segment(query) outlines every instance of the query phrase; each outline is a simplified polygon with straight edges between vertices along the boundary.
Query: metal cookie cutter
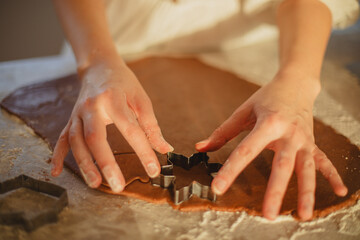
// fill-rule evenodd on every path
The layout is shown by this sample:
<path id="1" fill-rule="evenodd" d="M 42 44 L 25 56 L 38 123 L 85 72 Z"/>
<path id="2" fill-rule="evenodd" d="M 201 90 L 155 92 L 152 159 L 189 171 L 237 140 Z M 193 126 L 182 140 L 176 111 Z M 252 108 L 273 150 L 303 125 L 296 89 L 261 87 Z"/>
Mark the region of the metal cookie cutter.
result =
<path id="1" fill-rule="evenodd" d="M 64 207 L 68 205 L 68 201 L 66 189 L 63 188 L 54 184 L 34 179 L 25 175 L 21 175 L 15 178 L 10 179 L 0 183 L 0 195 L 10 191 L 20 188 L 27 188 L 37 192 L 44 193 L 53 197 L 56 197 L 56 201 L 53 205 L 42 211 L 31 216 L 27 215 L 24 211 L 10 212 L 0 212 L 0 224 L 9 225 L 14 225 L 21 224 L 26 231 L 31 231 L 47 223 L 54 222 L 58 220 L 58 215 Z"/>
<path id="2" fill-rule="evenodd" d="M 189 157 L 184 156 L 179 154 L 169 152 L 167 155 L 167 161 L 168 165 L 161 166 L 161 172 L 159 177 L 153 178 L 151 180 L 152 185 L 159 186 L 164 188 L 168 188 L 173 194 L 173 200 L 176 205 L 188 200 L 192 195 L 215 202 L 216 200 L 216 194 L 212 192 L 210 185 L 203 185 L 196 181 L 194 181 L 189 185 L 179 189 L 176 188 L 176 178 L 173 173 L 173 165 L 178 166 L 188 170 L 202 162 L 204 163 L 208 171 L 208 174 L 214 177 L 222 166 L 222 164 L 218 163 L 208 163 L 209 158 L 206 153 L 201 153 L 203 152 L 196 153 Z"/>

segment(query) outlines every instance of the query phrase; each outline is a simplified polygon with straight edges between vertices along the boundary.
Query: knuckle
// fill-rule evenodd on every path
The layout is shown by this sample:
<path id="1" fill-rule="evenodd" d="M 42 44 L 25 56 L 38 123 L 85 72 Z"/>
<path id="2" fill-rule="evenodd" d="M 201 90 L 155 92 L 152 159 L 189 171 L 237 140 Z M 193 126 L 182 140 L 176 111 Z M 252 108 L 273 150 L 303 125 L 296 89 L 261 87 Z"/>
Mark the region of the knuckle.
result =
<path id="1" fill-rule="evenodd" d="M 325 163 L 325 162 L 329 161 L 329 160 L 325 153 L 320 150 L 317 148 L 316 147 L 313 151 L 313 153 L 314 159 L 315 159 L 321 163 Z"/>
<path id="2" fill-rule="evenodd" d="M 328 167 L 330 162 L 329 161 L 327 158 L 328 157 L 322 156 L 314 156 L 314 157 L 316 160 L 316 164 L 317 168 L 321 168 Z"/>
<path id="3" fill-rule="evenodd" d="M 264 123 L 267 125 L 273 127 L 277 126 L 280 123 L 278 122 L 282 122 L 282 117 L 279 116 L 279 114 L 274 113 L 269 115 L 265 118 Z"/>
<path id="4" fill-rule="evenodd" d="M 212 135 L 212 138 L 216 140 L 216 143 L 224 145 L 224 144 L 228 142 L 228 140 L 224 134 L 224 130 L 222 126 L 220 126 L 216 129 L 215 129 Z"/>
<path id="5" fill-rule="evenodd" d="M 252 149 L 245 145 L 241 145 L 236 149 L 235 153 L 239 156 L 243 157 L 247 157 L 252 156 L 253 151 L 252 150 Z"/>
<path id="6" fill-rule="evenodd" d="M 132 107 L 135 111 L 140 113 L 147 112 L 153 112 L 153 107 L 151 101 L 148 96 L 144 96 L 140 98 L 132 105 Z"/>
<path id="7" fill-rule="evenodd" d="M 83 107 L 84 107 L 87 109 L 92 109 L 96 108 L 99 104 L 101 104 L 105 101 L 107 101 L 112 98 L 113 94 L 113 91 L 110 89 L 104 89 L 100 94 L 86 98 L 83 103 Z"/>
<path id="8" fill-rule="evenodd" d="M 152 135 L 155 133 L 156 134 L 161 132 L 161 130 L 157 123 L 146 123 L 143 125 L 144 131 L 145 131 L 147 136 Z"/>
<path id="9" fill-rule="evenodd" d="M 282 157 L 278 159 L 274 162 L 275 167 L 281 170 L 287 170 L 292 168 L 292 166 L 291 159 L 290 159 L 286 157 Z"/>
<path id="10" fill-rule="evenodd" d="M 280 114 L 274 114 L 276 113 L 272 114 L 271 114 L 264 119 L 262 123 L 266 128 L 269 131 L 271 131 L 271 134 L 279 135 L 282 132 L 286 125 L 286 122 L 282 119 L 284 118 L 278 115 Z"/>
<path id="11" fill-rule="evenodd" d="M 162 135 L 160 131 L 145 131 L 145 135 L 148 140 L 151 141 L 158 141 L 161 137 L 162 139 Z"/>
<path id="12" fill-rule="evenodd" d="M 103 90 L 100 94 L 95 97 L 96 102 L 104 101 L 112 99 L 114 95 L 114 91 L 116 90 L 112 89 L 114 88 L 108 87 L 107 88 Z"/>
<path id="13" fill-rule="evenodd" d="M 91 162 L 93 161 L 87 158 L 82 156 L 83 157 L 80 157 L 76 158 L 76 161 L 80 169 L 84 170 L 88 168 L 86 167 L 88 167 L 90 162 Z"/>
<path id="14" fill-rule="evenodd" d="M 224 124 L 219 125 L 217 128 L 216 128 L 214 132 L 216 132 L 218 134 L 222 134 L 223 133 L 225 129 Z M 226 121 L 228 121 L 227 119 Z"/>
<path id="15" fill-rule="evenodd" d="M 279 120 L 279 115 L 275 113 L 271 113 L 273 114 L 269 114 L 265 120 L 266 123 L 270 125 L 272 125 L 276 124 Z"/>
<path id="16" fill-rule="evenodd" d="M 128 124 L 128 125 L 124 130 L 124 135 L 130 138 L 132 138 L 136 137 L 137 133 L 138 135 L 138 130 L 135 124 Z"/>
<path id="17" fill-rule="evenodd" d="M 213 135 L 217 137 L 220 137 L 222 134 L 222 130 L 223 130 L 222 126 L 220 126 L 214 130 Z"/>
<path id="18" fill-rule="evenodd" d="M 335 170 L 337 169 L 331 168 L 326 171 L 323 171 L 322 173 L 326 180 L 327 179 L 329 181 L 331 179 L 335 176 L 337 177 L 338 175 L 337 171 Z"/>
<path id="19" fill-rule="evenodd" d="M 98 135 L 95 131 L 87 130 L 86 129 L 84 136 L 85 134 L 85 139 L 86 143 L 90 144 L 88 145 L 93 145 L 98 139 Z"/>
<path id="20" fill-rule="evenodd" d="M 70 128 L 68 135 L 69 142 L 72 143 L 76 141 L 77 135 L 74 128 Z"/>
<path id="21" fill-rule="evenodd" d="M 225 164 L 220 171 L 219 174 L 220 175 L 224 177 L 228 176 L 232 176 L 236 175 L 236 173 L 235 169 L 230 162 L 229 162 Z"/>
<path id="22" fill-rule="evenodd" d="M 225 136 L 220 136 L 215 138 L 214 139 L 214 143 L 217 145 L 221 145 L 219 146 L 224 145 L 227 143 L 227 140 L 228 142 L 227 138 L 223 137 Z"/>
<path id="23" fill-rule="evenodd" d="M 95 107 L 96 106 L 97 98 L 95 97 L 88 97 L 85 101 L 84 99 L 83 106 L 86 109 L 91 109 Z"/>
<path id="24" fill-rule="evenodd" d="M 68 140 L 68 135 L 69 137 L 68 131 L 63 131 L 60 135 L 58 140 L 59 142 L 63 142 Z"/>
<path id="25" fill-rule="evenodd" d="M 311 159 L 307 159 L 303 161 L 302 164 L 301 164 L 304 169 L 311 169 L 315 168 L 315 164 L 313 160 Z"/>

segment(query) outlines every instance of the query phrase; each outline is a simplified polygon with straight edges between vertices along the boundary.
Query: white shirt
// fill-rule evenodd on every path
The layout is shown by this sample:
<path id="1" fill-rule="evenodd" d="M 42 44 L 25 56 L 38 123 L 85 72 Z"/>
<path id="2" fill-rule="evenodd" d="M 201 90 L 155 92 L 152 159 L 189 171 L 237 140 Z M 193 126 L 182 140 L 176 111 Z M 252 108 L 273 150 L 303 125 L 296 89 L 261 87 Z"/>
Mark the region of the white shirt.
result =
<path id="1" fill-rule="evenodd" d="M 115 43 L 120 54 L 124 55 L 142 52 L 169 53 L 193 53 L 225 50 L 257 43 L 277 36 L 277 29 L 275 25 L 275 16 L 276 8 L 282 0 L 179 0 L 175 1 L 169 0 L 106 0 L 106 8 L 109 26 Z M 322 0 L 332 11 L 334 28 L 343 28 L 356 21 L 359 11 L 359 6 L 357 0 Z"/>

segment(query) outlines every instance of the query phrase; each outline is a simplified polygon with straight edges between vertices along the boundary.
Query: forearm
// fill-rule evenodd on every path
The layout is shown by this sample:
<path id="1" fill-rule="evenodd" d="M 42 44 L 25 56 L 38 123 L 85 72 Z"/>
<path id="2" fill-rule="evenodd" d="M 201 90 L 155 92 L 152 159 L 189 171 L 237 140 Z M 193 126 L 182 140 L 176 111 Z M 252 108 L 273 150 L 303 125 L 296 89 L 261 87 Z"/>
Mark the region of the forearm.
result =
<path id="1" fill-rule="evenodd" d="M 280 33 L 279 45 L 280 53 L 280 68 L 279 73 L 287 75 L 289 73 L 305 76 L 309 79 L 315 79 L 319 82 L 320 73 L 323 59 L 331 29 L 331 14 L 328 8 L 323 4 L 316 0 L 285 0 L 279 7 L 277 15 L 277 20 Z"/>
<path id="2" fill-rule="evenodd" d="M 103 1 L 99 0 L 53 0 L 56 10 L 63 28 L 66 36 L 72 47 L 77 61 L 79 72 L 87 68 L 91 64 L 99 58 L 108 57 L 116 57 L 116 49 L 109 31 L 106 19 Z"/>

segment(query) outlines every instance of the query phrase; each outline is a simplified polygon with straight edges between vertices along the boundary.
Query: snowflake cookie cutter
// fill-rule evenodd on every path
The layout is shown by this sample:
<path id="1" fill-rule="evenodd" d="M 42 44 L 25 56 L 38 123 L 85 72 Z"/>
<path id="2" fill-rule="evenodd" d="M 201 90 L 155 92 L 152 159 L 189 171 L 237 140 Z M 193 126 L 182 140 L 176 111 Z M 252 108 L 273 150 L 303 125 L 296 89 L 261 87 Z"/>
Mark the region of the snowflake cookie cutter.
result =
<path id="1" fill-rule="evenodd" d="M 161 172 L 159 176 L 151 179 L 152 185 L 157 186 L 168 189 L 172 192 L 174 204 L 177 205 L 181 204 L 181 203 L 190 199 L 192 195 L 215 202 L 216 200 L 216 195 L 211 189 L 210 185 L 204 185 L 196 181 L 194 181 L 188 185 L 179 189 L 176 188 L 176 178 L 173 173 L 173 167 L 178 166 L 188 170 L 197 165 L 201 163 L 204 163 L 209 175 L 214 178 L 219 170 L 223 165 L 219 163 L 208 163 L 209 158 L 205 152 L 199 152 L 194 154 L 189 157 L 179 154 L 168 152 L 167 155 L 167 165 L 161 166 Z"/>
<path id="2" fill-rule="evenodd" d="M 63 188 L 54 184 L 38 180 L 25 175 L 21 175 L 15 178 L 10 179 L 0 183 L 0 195 L 21 188 L 27 188 L 39 193 L 43 193 L 55 198 L 56 200 L 52 205 L 45 209 L 35 214 L 27 215 L 24 211 L 4 212 L 0 212 L 0 224 L 7 225 L 22 225 L 26 231 L 32 231 L 41 226 L 48 223 L 56 222 L 58 219 L 58 215 L 68 203 L 67 191 Z"/>

